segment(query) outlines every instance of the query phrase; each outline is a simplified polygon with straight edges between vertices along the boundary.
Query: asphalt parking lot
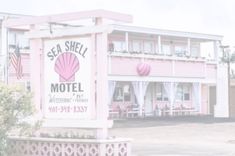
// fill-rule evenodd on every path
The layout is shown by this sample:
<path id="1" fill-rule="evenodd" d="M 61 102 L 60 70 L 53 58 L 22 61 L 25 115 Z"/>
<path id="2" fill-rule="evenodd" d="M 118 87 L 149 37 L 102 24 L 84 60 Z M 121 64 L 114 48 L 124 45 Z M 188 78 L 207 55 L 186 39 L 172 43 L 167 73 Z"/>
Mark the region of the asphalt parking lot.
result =
<path id="1" fill-rule="evenodd" d="M 110 131 L 111 136 L 133 138 L 132 147 L 132 152 L 133 156 L 235 156 L 235 119 L 215 119 L 211 117 L 169 117 L 167 118 L 152 118 L 132 119 L 128 119 L 118 120 L 114 121 L 114 127 Z"/>

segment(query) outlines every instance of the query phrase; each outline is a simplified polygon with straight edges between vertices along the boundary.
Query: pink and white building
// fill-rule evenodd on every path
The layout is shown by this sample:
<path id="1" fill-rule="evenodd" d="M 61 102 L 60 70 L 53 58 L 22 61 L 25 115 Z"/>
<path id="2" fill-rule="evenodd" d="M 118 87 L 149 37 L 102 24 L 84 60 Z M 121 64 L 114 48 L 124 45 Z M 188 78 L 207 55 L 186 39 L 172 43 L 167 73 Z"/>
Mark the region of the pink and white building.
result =
<path id="1" fill-rule="evenodd" d="M 139 116 L 143 115 L 147 116 L 156 115 L 173 115 L 192 114 L 205 115 L 214 114 L 214 107 L 216 104 L 216 89 L 218 75 L 219 61 L 219 46 L 223 36 L 194 33 L 154 29 L 120 25 L 112 25 L 113 31 L 109 34 L 108 39 L 109 50 L 108 53 L 108 60 L 110 104 L 111 112 L 115 115 L 115 110 L 126 113 L 125 115 L 134 115 L 137 110 Z M 221 95 L 217 94 L 217 97 Z"/>
<path id="2" fill-rule="evenodd" d="M 110 117 L 147 116 L 182 115 L 213 115 L 216 117 L 228 117 L 228 109 L 226 87 L 226 67 L 219 64 L 219 55 L 220 51 L 219 47 L 223 36 L 178 31 L 164 30 L 126 25 L 117 25 L 107 24 L 109 31 L 107 34 L 107 41 L 105 40 L 107 59 L 108 64 L 107 68 L 108 74 L 109 98 L 108 102 Z M 9 66 L 7 79 L 8 83 L 16 83 L 21 84 L 30 89 L 30 57 L 29 42 L 24 39 L 17 39 L 17 37 L 24 38 L 23 29 L 12 29 L 8 30 L 2 26 L 2 40 L 6 40 L 6 34 L 8 34 L 8 46 L 2 46 L 2 51 L 7 49 L 11 54 L 11 47 L 15 46 L 17 41 L 19 41 L 21 56 L 23 67 L 23 75 L 22 79 L 17 80 L 15 71 L 12 65 L 8 62 Z M 88 27 L 85 25 L 82 27 Z"/>

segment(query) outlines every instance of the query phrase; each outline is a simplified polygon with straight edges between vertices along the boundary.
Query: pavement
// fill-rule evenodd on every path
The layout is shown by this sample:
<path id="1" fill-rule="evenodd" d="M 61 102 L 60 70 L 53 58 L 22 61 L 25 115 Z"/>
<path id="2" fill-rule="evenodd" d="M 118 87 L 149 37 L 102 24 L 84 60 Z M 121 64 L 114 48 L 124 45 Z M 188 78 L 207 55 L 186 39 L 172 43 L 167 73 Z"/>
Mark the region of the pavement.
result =
<path id="1" fill-rule="evenodd" d="M 114 126 L 109 133 L 111 136 L 133 138 L 132 147 L 132 152 L 133 156 L 235 156 L 235 119 L 216 119 L 207 115 L 206 117 L 175 117 L 153 118 L 126 119 L 114 121 Z"/>

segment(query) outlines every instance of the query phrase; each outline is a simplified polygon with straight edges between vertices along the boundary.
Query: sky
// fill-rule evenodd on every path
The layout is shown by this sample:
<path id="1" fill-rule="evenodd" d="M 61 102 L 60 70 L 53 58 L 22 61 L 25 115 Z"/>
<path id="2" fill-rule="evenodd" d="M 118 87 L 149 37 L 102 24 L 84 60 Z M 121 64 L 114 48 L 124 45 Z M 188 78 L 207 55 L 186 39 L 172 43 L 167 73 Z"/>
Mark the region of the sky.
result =
<path id="1" fill-rule="evenodd" d="M 223 45 L 228 45 L 235 46 L 235 0 L 0 0 L 0 12 L 4 12 L 24 14 L 35 15 L 43 15 L 90 10 L 97 9 L 102 9 L 124 13 L 132 15 L 134 20 L 133 24 L 137 26 L 143 26 L 162 29 L 166 29 L 211 34 L 222 35 L 224 36 Z"/>

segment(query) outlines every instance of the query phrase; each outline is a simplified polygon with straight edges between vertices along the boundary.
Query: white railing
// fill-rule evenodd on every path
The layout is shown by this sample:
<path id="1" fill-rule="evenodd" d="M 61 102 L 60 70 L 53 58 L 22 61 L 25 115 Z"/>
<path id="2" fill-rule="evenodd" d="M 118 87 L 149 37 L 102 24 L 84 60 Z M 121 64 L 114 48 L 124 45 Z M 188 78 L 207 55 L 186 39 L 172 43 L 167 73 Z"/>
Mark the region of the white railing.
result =
<path id="1" fill-rule="evenodd" d="M 189 56 L 181 57 L 174 55 L 167 55 L 155 53 L 150 53 L 134 52 L 129 52 L 125 51 L 121 52 L 117 52 L 113 51 L 115 52 L 109 52 L 109 56 L 114 56 L 125 57 L 142 58 L 158 59 L 169 60 L 190 61 L 203 62 L 207 62 L 207 59 L 204 57 L 193 57 Z"/>

